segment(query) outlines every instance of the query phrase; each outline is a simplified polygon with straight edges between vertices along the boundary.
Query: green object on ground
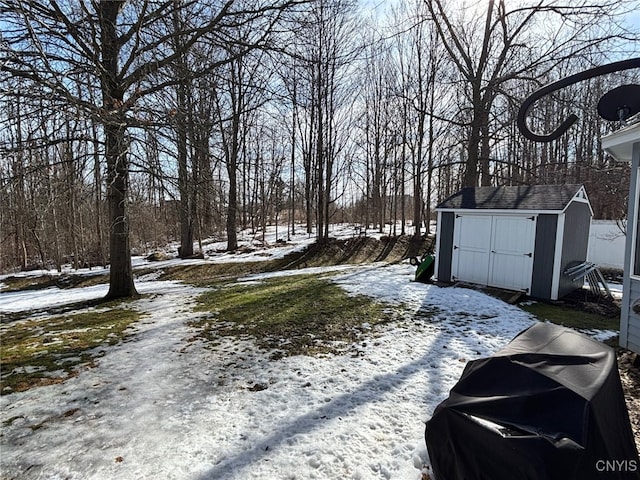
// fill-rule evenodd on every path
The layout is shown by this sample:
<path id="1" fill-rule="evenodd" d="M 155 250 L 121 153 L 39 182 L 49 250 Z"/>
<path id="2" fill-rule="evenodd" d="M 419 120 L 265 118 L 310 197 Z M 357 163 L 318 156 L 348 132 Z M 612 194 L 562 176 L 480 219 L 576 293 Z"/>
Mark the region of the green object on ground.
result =
<path id="1" fill-rule="evenodd" d="M 421 261 L 418 266 L 415 275 L 415 280 L 421 282 L 427 283 L 431 281 L 431 277 L 432 277 L 434 273 L 435 263 L 435 256 L 431 255 L 426 255 L 422 257 Z"/>

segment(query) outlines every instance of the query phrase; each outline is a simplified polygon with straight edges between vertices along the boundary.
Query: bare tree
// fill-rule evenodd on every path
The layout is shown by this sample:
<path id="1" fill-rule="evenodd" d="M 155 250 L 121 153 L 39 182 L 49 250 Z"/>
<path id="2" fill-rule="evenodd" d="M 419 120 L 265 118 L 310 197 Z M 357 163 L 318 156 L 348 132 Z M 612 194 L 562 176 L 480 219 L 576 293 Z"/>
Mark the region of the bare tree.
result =
<path id="1" fill-rule="evenodd" d="M 538 74 L 549 70 L 573 57 L 584 55 L 617 36 L 617 32 L 603 32 L 606 18 L 613 26 L 612 14 L 620 10 L 622 2 L 614 1 L 591 2 L 585 1 L 564 3 L 550 0 L 540 0 L 524 4 L 512 5 L 504 0 L 490 0 L 485 3 L 477 3 L 467 9 L 458 8 L 441 0 L 425 0 L 426 4 L 439 35 L 450 57 L 465 84 L 464 92 L 469 110 L 469 132 L 467 146 L 467 158 L 464 185 L 475 186 L 480 178 L 483 185 L 491 184 L 490 159 L 490 121 L 496 98 L 500 95 L 507 94 L 507 85 L 511 80 L 528 78 L 532 71 Z"/>
<path id="2" fill-rule="evenodd" d="M 307 213 L 307 230 L 311 232 L 311 216 L 314 198 L 318 241 L 323 242 L 329 237 L 329 223 L 334 199 L 332 190 L 337 163 L 345 145 L 349 124 L 349 100 L 353 94 L 349 77 L 350 69 L 361 48 L 354 38 L 359 23 L 353 0 L 340 0 L 336 1 L 320 0 L 311 4 L 309 14 L 300 20 L 305 29 L 299 34 L 298 56 L 300 63 L 301 81 L 304 87 L 299 93 L 301 109 L 298 118 L 306 135 L 302 142 L 305 176 L 305 194 Z"/>
<path id="3" fill-rule="evenodd" d="M 127 2 L 123 0 L 103 0 L 96 2 L 61 5 L 53 0 L 45 3 L 19 0 L 3 0 L 0 4 L 0 13 L 6 28 L 3 34 L 1 72 L 5 75 L 21 77 L 37 84 L 46 98 L 62 106 L 71 105 L 82 110 L 102 126 L 110 226 L 110 286 L 107 298 L 128 297 L 136 294 L 130 256 L 129 215 L 127 209 L 130 167 L 128 130 L 134 127 L 143 127 L 146 120 L 135 115 L 141 98 L 154 94 L 183 80 L 156 75 L 173 65 L 183 52 L 169 48 L 175 36 L 160 26 L 165 17 L 171 19 L 175 11 L 190 8 L 191 2 Z M 240 2 L 230 1 L 202 4 L 199 12 L 181 32 L 180 50 L 188 50 L 197 42 L 205 40 L 220 44 L 232 44 L 239 26 L 253 24 L 256 34 L 247 43 L 242 42 L 235 54 L 200 65 L 189 75 L 196 77 L 203 75 L 261 45 L 285 8 L 295 5 L 295 1 Z M 86 79 L 85 92 L 69 89 L 68 77 L 71 73 Z M 96 103 L 86 92 L 93 85 L 99 85 L 102 100 Z"/>
<path id="4" fill-rule="evenodd" d="M 292 232 L 296 215 L 306 215 L 308 233 L 317 227 L 318 240 L 325 241 L 338 211 L 344 219 L 358 218 L 383 230 L 389 220 L 413 218 L 418 236 L 429 219 L 431 201 L 451 194 L 464 185 L 578 182 L 586 184 L 596 215 L 610 219 L 624 215 L 615 206 L 624 202 L 627 169 L 602 153 L 597 140 L 608 128 L 594 114 L 594 101 L 612 85 L 635 80 L 616 77 L 581 84 L 537 103 L 528 119 L 534 131 L 551 131 L 556 118 L 565 118 L 570 109 L 582 112 L 580 125 L 552 144 L 532 145 L 517 133 L 514 119 L 520 100 L 538 85 L 608 60 L 601 50 L 625 34 L 614 15 L 632 1 L 564 2 L 545 0 L 514 5 L 502 0 L 462 5 L 444 0 L 409 0 L 397 3 L 390 17 L 378 16 L 365 25 L 353 0 L 319 0 L 294 9 L 297 0 L 225 1 L 113 1 L 75 2 L 0 0 L 3 25 L 0 41 L 0 268 L 29 268 L 37 264 L 62 267 L 63 263 L 105 263 L 108 231 L 111 269 L 109 297 L 135 295 L 129 249 L 180 239 L 182 256 L 189 256 L 203 236 L 226 231 L 229 250 L 237 246 L 238 223 L 256 229 L 279 219 L 287 206 Z"/>

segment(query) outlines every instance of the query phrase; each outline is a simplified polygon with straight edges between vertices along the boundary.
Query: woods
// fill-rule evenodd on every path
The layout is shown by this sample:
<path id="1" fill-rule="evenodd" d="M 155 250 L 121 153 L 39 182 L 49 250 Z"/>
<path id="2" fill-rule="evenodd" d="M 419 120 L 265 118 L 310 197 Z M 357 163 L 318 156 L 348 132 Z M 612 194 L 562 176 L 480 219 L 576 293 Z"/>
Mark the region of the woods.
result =
<path id="1" fill-rule="evenodd" d="M 423 234 L 435 203 L 463 186 L 563 183 L 585 183 L 597 218 L 623 218 L 628 170 L 600 152 L 599 138 L 613 127 L 597 117 L 595 106 L 601 95 L 612 87 L 639 79 L 635 70 L 583 82 L 537 104 L 531 109 L 530 124 L 534 131 L 551 131 L 572 112 L 581 119 L 565 136 L 550 144 L 535 144 L 522 137 L 514 124 L 520 102 L 538 86 L 592 66 L 639 55 L 639 28 L 629 14 L 640 7 L 637 1 L 562 2 L 542 0 L 514 5 L 502 0 L 474 3 L 437 0 L 408 0 L 379 5 L 351 0 L 147 1 L 41 2 L 2 0 L 0 46 L 0 270 L 110 264 L 110 298 L 135 295 L 130 256 L 177 241 L 181 258 L 203 252 L 203 238 L 225 238 L 230 252 L 238 248 L 237 231 L 282 224 L 282 238 L 298 227 L 327 241 L 331 222 L 349 222 L 401 234 L 409 224 Z"/>

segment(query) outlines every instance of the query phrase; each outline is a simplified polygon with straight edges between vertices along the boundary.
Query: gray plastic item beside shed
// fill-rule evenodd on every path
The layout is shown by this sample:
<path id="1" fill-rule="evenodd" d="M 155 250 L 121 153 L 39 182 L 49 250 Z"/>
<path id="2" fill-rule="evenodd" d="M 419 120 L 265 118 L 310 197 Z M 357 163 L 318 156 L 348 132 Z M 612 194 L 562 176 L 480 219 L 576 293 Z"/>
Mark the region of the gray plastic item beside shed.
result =
<path id="1" fill-rule="evenodd" d="M 562 297 L 582 286 L 582 279 L 574 280 L 563 274 L 565 268 L 586 261 L 590 224 L 593 213 L 583 185 L 534 185 L 466 188 L 449 197 L 437 206 L 438 221 L 435 275 L 440 282 L 463 282 L 523 292 L 534 298 L 554 300 Z"/>

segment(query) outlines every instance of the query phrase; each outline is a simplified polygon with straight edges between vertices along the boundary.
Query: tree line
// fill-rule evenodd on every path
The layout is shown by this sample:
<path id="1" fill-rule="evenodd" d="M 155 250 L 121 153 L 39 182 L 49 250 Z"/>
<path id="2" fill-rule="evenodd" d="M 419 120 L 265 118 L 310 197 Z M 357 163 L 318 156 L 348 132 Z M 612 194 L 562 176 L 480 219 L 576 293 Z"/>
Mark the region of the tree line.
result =
<path id="1" fill-rule="evenodd" d="M 553 144 L 533 144 L 518 133 L 515 120 L 521 100 L 541 85 L 592 66 L 638 55 L 638 26 L 626 22 L 638 1 L 526 1 L 516 4 L 502 0 L 467 3 L 455 0 L 407 0 L 378 4 L 348 0 L 262 0 L 258 1 L 142 0 L 45 1 L 0 0 L 0 70 L 0 269 L 110 264 L 110 298 L 135 295 L 130 255 L 178 241 L 181 258 L 202 252 L 204 238 L 224 238 L 230 251 L 238 249 L 237 231 L 248 228 L 257 231 L 277 222 L 288 235 L 302 229 L 323 242 L 329 239 L 331 222 L 349 222 L 403 235 L 410 224 L 416 235 L 424 234 L 436 203 L 464 186 L 566 183 L 585 183 L 597 218 L 624 217 L 629 169 L 601 153 L 599 138 L 613 127 L 597 117 L 595 105 L 603 92 L 639 77 L 634 70 L 577 84 L 535 104 L 528 121 L 533 131 L 551 131 L 571 113 L 579 113 L 580 123 Z"/>

